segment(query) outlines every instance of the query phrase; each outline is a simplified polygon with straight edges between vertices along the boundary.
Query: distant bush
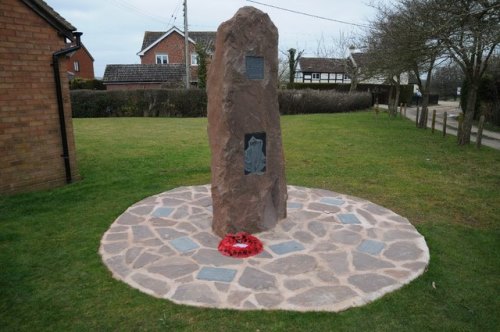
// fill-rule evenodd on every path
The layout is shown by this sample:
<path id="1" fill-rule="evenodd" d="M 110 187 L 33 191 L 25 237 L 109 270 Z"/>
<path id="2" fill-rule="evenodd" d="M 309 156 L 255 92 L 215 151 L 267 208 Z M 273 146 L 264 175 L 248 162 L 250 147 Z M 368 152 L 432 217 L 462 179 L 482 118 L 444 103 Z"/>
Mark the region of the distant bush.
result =
<path id="1" fill-rule="evenodd" d="M 102 81 L 103 80 L 92 79 L 90 80 L 78 78 L 75 78 L 70 81 L 70 89 L 73 90 L 78 90 L 82 89 L 91 90 L 105 90 L 106 88 Z"/>
<path id="2" fill-rule="evenodd" d="M 207 103 L 207 96 L 205 91 L 200 89 L 151 89 L 147 90 L 127 90 L 107 91 L 75 90 L 71 91 L 73 118 L 102 117 L 203 117 L 207 115 L 206 107 Z M 328 113 L 344 112 L 365 109 L 371 106 L 372 99 L 371 94 L 364 92 L 359 92 L 351 94 L 333 91 L 295 90 L 280 90 L 278 94 L 280 113 L 288 115 L 297 114 Z"/>
<path id="3" fill-rule="evenodd" d="M 204 90 L 194 89 L 185 90 L 183 89 L 151 89 L 147 90 L 94 91 L 86 90 L 77 90 L 71 91 L 71 98 L 73 117 L 77 118 L 90 117 L 144 117 L 201 117 L 206 116 L 206 108 L 207 98 Z"/>
<path id="4" fill-rule="evenodd" d="M 279 96 L 280 113 L 288 115 L 299 114 L 326 113 L 336 113 L 354 111 L 369 108 L 372 104 L 372 97 L 370 93 L 365 92 L 347 93 L 334 91 L 308 90 L 281 90 Z"/>
<path id="5" fill-rule="evenodd" d="M 372 103 L 374 103 L 376 98 L 380 104 L 387 104 L 389 100 L 389 94 L 392 86 L 385 84 L 373 84 L 359 83 L 356 88 L 356 92 L 367 92 L 372 94 Z M 336 83 L 293 83 L 293 89 L 300 90 L 308 89 L 317 90 L 324 90 L 342 92 L 348 92 L 350 89 L 350 84 Z M 412 101 L 413 93 L 413 84 L 400 86 L 400 96 L 398 104 L 405 103 L 409 105 Z M 435 103 L 437 105 L 437 98 Z M 290 88 L 290 84 L 287 86 Z"/>

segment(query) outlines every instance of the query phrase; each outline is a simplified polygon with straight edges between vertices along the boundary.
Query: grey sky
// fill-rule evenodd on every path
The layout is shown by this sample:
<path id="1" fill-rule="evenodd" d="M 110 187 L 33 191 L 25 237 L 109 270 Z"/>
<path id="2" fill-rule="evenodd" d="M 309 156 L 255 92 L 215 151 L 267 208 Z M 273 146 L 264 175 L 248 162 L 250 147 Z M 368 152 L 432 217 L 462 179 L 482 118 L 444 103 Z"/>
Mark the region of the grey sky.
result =
<path id="1" fill-rule="evenodd" d="M 93 56 L 96 77 L 102 77 L 106 64 L 128 64 L 141 63 L 136 53 L 140 51 L 144 31 L 167 31 L 173 24 L 183 30 L 183 19 L 182 0 L 44 0 L 79 30 L 84 33 L 82 40 Z M 189 30 L 198 31 L 215 31 L 220 23 L 232 17 L 239 7 L 253 6 L 267 13 L 278 28 L 280 36 L 280 50 L 284 51 L 291 47 L 305 50 L 306 55 L 313 56 L 321 39 L 330 44 L 333 38 L 338 38 L 340 32 L 348 33 L 360 30 L 354 26 L 301 15 L 269 7 L 243 0 L 188 0 L 188 14 Z M 376 11 L 368 5 L 371 0 L 257 0 L 262 3 L 329 18 L 359 24 L 366 24 L 368 20 L 374 17 Z"/>

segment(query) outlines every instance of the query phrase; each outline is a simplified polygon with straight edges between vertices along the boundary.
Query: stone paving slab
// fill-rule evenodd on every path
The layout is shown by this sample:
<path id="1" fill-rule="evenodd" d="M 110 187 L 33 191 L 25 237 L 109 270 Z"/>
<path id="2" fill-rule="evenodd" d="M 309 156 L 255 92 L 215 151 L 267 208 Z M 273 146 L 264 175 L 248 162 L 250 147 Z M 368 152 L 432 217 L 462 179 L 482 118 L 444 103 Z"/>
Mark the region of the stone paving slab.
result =
<path id="1" fill-rule="evenodd" d="M 181 304 L 206 307 L 246 310 L 278 309 L 300 311 L 339 311 L 363 305 L 403 286 L 423 273 L 429 261 L 429 250 L 423 237 L 406 219 L 385 208 L 362 199 L 319 189 L 288 186 L 287 218 L 279 222 L 275 229 L 255 234 L 263 243 L 265 252 L 253 257 L 240 259 L 223 256 L 217 250 L 220 238 L 213 234 L 211 228 L 212 209 L 209 185 L 178 188 L 150 197 L 135 204 L 117 218 L 102 238 L 99 251 L 104 262 L 116 278 L 145 293 Z"/>

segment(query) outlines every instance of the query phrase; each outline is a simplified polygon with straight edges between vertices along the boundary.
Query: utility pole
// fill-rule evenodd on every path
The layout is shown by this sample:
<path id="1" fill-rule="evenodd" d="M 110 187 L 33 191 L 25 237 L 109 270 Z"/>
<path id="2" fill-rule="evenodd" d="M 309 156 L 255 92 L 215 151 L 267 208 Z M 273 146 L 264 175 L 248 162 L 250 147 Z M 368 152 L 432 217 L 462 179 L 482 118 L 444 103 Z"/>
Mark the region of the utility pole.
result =
<path id="1" fill-rule="evenodd" d="M 184 24 L 185 54 L 185 58 L 186 82 L 186 89 L 190 89 L 190 61 L 189 46 L 188 25 L 187 3 L 187 0 L 184 0 Z"/>

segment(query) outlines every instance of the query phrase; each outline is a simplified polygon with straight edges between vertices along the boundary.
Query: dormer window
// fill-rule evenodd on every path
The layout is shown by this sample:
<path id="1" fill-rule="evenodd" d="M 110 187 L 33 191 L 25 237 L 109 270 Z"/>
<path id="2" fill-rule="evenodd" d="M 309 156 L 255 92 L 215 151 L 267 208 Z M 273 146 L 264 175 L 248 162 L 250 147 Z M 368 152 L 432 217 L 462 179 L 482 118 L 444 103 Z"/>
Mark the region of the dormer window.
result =
<path id="1" fill-rule="evenodd" d="M 168 54 L 156 54 L 156 64 L 167 64 L 169 63 L 168 58 Z"/>

